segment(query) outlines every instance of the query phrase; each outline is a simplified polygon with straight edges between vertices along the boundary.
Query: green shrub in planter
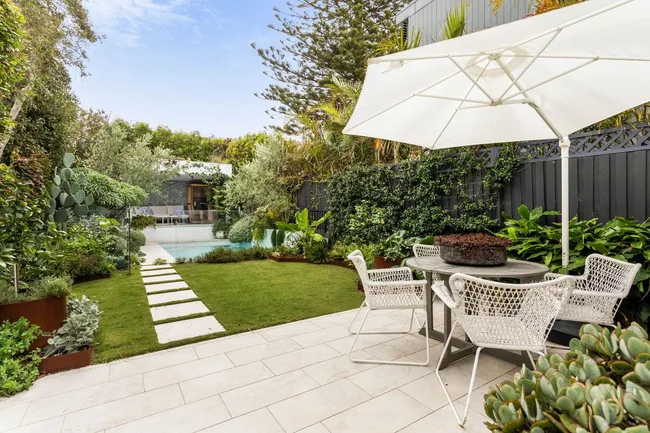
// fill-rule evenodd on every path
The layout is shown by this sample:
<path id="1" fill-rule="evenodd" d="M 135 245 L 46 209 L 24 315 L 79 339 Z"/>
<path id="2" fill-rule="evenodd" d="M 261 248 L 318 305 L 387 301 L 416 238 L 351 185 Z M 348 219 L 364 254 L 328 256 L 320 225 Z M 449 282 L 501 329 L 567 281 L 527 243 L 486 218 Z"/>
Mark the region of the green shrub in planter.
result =
<path id="1" fill-rule="evenodd" d="M 30 290 L 35 298 L 60 297 L 69 296 L 71 293 L 72 279 L 68 276 L 59 277 L 49 276 L 43 278 L 30 286 Z"/>
<path id="2" fill-rule="evenodd" d="M 513 381 L 505 381 L 484 396 L 486 414 L 493 420 L 485 425 L 495 433 L 509 433 L 526 432 L 535 433 L 552 432 L 575 433 L 647 433 L 650 419 L 650 343 L 647 332 L 634 322 L 629 328 L 624 329 L 619 325 L 614 331 L 592 324 L 585 324 L 579 332 L 580 338 L 571 340 L 570 351 L 564 358 L 554 353 L 538 358 L 534 372 L 524 366 L 520 374 L 516 374 Z"/>
<path id="3" fill-rule="evenodd" d="M 48 340 L 48 345 L 43 350 L 43 357 L 47 357 L 77 352 L 84 350 L 94 345 L 95 341 L 94 335 L 99 325 L 99 321 L 101 313 L 96 302 L 84 296 L 80 299 L 70 299 L 68 302 L 68 317 L 64 325 L 53 333 L 53 337 Z"/>
<path id="4" fill-rule="evenodd" d="M 305 251 L 305 255 L 309 260 L 310 262 L 318 264 L 327 263 L 330 258 L 329 252 L 327 249 L 325 244 L 321 242 L 321 243 L 316 242 L 309 245 L 306 245 L 304 249 Z"/>
<path id="5" fill-rule="evenodd" d="M 254 217 L 246 216 L 233 224 L 228 234 L 228 239 L 233 243 L 244 243 L 251 242 L 252 240 L 254 225 Z"/>
<path id="6" fill-rule="evenodd" d="M 31 325 L 26 319 L 22 318 L 15 322 L 5 322 L 0 325 L 0 396 L 10 396 L 19 392 L 29 389 L 39 374 L 40 357 L 37 350 L 29 351 L 32 344 L 40 335 L 40 331 L 37 326 Z"/>

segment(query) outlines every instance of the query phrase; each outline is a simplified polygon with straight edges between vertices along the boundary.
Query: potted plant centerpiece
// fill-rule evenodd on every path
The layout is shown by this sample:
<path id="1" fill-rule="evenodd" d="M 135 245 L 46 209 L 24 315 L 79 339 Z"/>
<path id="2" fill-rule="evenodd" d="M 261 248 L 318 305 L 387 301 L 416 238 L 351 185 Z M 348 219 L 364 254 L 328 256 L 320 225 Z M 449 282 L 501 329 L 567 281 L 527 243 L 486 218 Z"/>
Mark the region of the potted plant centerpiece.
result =
<path id="1" fill-rule="evenodd" d="M 440 246 L 440 255 L 443 260 L 449 263 L 460 265 L 477 266 L 498 266 L 507 263 L 507 247 L 513 243 L 509 240 L 504 238 L 481 233 L 474 234 L 456 234 L 437 236 L 435 238 L 436 244 Z"/>

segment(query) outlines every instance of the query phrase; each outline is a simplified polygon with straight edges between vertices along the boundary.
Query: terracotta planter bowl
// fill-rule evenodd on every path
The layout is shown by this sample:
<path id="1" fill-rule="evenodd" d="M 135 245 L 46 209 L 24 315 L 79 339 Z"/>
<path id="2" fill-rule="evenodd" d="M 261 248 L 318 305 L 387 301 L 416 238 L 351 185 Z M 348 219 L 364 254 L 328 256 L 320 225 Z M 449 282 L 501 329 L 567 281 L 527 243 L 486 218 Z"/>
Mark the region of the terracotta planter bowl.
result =
<path id="1" fill-rule="evenodd" d="M 451 264 L 471 266 L 497 266 L 504 265 L 507 261 L 507 251 L 506 247 L 473 247 L 470 249 L 461 249 L 454 246 L 450 246 L 440 245 L 440 256 L 442 260 Z"/>

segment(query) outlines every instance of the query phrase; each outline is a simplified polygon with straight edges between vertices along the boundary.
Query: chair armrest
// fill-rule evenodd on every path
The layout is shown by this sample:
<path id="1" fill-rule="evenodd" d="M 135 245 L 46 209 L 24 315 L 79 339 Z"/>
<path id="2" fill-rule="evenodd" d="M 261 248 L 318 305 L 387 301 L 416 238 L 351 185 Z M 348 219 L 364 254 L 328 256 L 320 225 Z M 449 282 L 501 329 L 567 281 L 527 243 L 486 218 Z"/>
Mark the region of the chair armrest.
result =
<path id="1" fill-rule="evenodd" d="M 626 297 L 626 294 L 621 293 L 619 294 L 614 293 L 602 292 L 587 290 L 573 290 L 571 297 L 580 296 L 592 297 L 609 298 L 616 298 L 621 299 Z"/>
<path id="2" fill-rule="evenodd" d="M 393 268 L 374 270 L 368 270 L 368 278 L 372 281 L 384 281 L 388 282 L 393 281 L 413 281 L 412 270 L 407 267 L 400 267 L 398 268 Z"/>
<path id="3" fill-rule="evenodd" d="M 434 292 L 449 308 L 454 309 L 458 307 L 458 304 L 454 301 L 452 296 L 449 291 L 449 290 L 442 281 L 434 281 L 432 288 Z"/>

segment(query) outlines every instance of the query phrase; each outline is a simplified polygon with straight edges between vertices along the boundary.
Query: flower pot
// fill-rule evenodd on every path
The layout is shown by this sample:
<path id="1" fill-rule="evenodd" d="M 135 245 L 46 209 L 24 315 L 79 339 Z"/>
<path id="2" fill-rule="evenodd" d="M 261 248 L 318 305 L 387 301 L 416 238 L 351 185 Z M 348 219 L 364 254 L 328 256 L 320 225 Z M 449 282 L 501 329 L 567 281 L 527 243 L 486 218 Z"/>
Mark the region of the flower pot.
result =
<path id="1" fill-rule="evenodd" d="M 90 348 L 83 351 L 71 353 L 70 354 L 58 355 L 42 359 L 39 368 L 40 374 L 50 374 L 84 367 L 90 365 L 94 354 L 94 348 Z"/>
<path id="2" fill-rule="evenodd" d="M 395 266 L 400 266 L 403 260 L 403 259 L 394 260 L 389 260 L 382 256 L 375 256 L 374 259 L 374 268 L 377 269 L 384 269 L 391 268 Z"/>
<path id="3" fill-rule="evenodd" d="M 67 301 L 66 297 L 57 298 L 53 297 L 43 299 L 4 305 L 0 305 L 0 323 L 4 321 L 16 321 L 23 317 L 33 324 L 39 326 L 42 332 L 46 333 L 50 333 L 60 328 L 67 317 Z M 32 349 L 46 347 L 48 337 L 44 336 L 40 336 L 33 345 Z"/>
<path id="4" fill-rule="evenodd" d="M 451 264 L 473 266 L 497 266 L 504 265 L 507 261 L 507 251 L 506 247 L 498 247 L 476 246 L 469 248 L 461 248 L 454 246 L 450 246 L 440 245 L 440 256 L 442 260 Z"/>

